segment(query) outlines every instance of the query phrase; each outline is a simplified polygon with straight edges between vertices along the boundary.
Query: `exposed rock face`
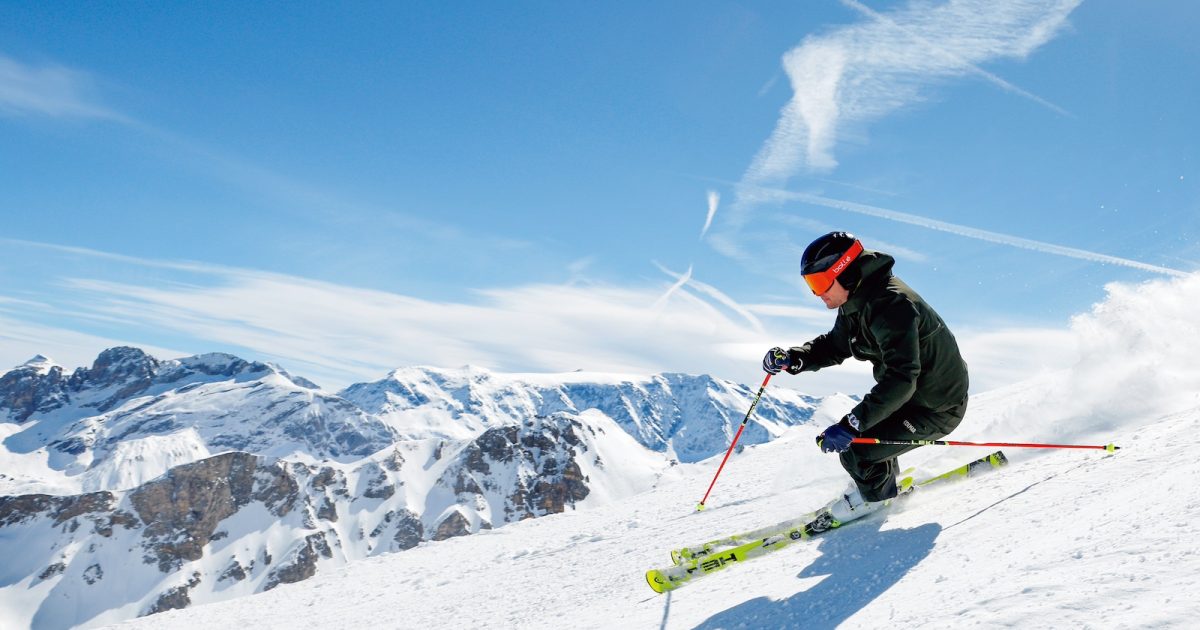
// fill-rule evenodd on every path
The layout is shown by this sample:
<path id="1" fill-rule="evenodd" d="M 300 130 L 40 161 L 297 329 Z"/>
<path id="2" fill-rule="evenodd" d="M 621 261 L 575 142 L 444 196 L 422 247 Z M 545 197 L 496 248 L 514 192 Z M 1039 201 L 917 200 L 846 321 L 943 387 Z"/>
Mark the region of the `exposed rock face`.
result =
<path id="1" fill-rule="evenodd" d="M 34 412 L 45 412 L 59 407 L 65 402 L 67 394 L 67 380 L 61 367 L 55 365 L 44 374 L 36 366 L 26 365 L 12 370 L 0 376 L 0 419 L 4 418 L 3 414 L 7 410 L 9 420 L 23 424 Z"/>
<path id="2" fill-rule="evenodd" d="M 168 474 L 129 492 L 99 492 L 67 497 L 36 495 L 0 497 L 0 557 L 20 559 L 38 580 L 91 589 L 87 602 L 67 611 L 48 600 L 32 625 L 60 626 L 54 619 L 67 615 L 60 627 L 80 624 L 103 610 L 108 597 L 94 593 L 112 591 L 114 597 L 127 598 L 132 595 L 125 583 L 158 584 L 164 574 L 176 576 L 176 585 L 158 593 L 149 593 L 143 615 L 189 606 L 196 590 L 207 581 L 230 584 L 253 579 L 261 590 L 313 576 L 318 560 L 334 558 L 324 521 L 314 520 L 311 525 L 321 531 L 310 532 L 293 543 L 283 538 L 274 546 L 255 549 L 251 557 L 234 545 L 220 551 L 214 543 L 229 537 L 229 527 L 239 527 L 237 537 L 277 528 L 280 533 L 295 530 L 293 515 L 315 513 L 314 501 L 344 490 L 345 480 L 341 473 L 325 467 L 317 472 L 298 464 L 292 467 L 246 453 L 230 452 L 172 469 Z M 218 553 L 228 557 L 219 571 L 208 574 L 202 559 Z M 272 562 L 271 548 L 283 553 L 286 560 L 267 572 Z M 13 546 L 38 541 L 46 547 L 19 551 Z"/>
<path id="3" fill-rule="evenodd" d="M 86 385 L 96 389 L 115 388 L 116 390 L 109 398 L 98 405 L 98 411 L 107 411 L 125 400 L 142 392 L 149 388 L 160 364 L 156 359 L 147 355 L 140 349 L 128 347 L 119 347 L 106 350 L 98 356 L 90 370 L 77 370 L 72 377 L 72 388 L 77 391 Z"/>
<path id="4" fill-rule="evenodd" d="M 383 470 L 379 470 L 377 474 L 371 479 L 367 488 L 363 493 L 363 497 L 377 499 L 387 499 L 393 496 L 395 492 L 395 488 L 387 474 Z"/>
<path id="5" fill-rule="evenodd" d="M 379 546 L 381 550 L 401 551 L 415 547 L 424 540 L 425 529 L 420 516 L 408 509 L 404 508 L 397 510 L 389 510 L 375 528 L 370 532 L 369 537 L 373 540 L 385 540 L 389 531 L 391 532 L 390 538 L 391 542 L 390 546 Z"/>
<path id="6" fill-rule="evenodd" d="M 456 510 L 441 521 L 433 535 L 431 540 L 438 541 L 445 540 L 452 537 L 462 536 L 471 534 L 470 523 L 462 513 Z"/>
<path id="7" fill-rule="evenodd" d="M 186 585 L 175 587 L 161 594 L 154 604 L 142 615 L 144 616 L 174 609 L 182 609 L 192 604 L 189 595 L 189 591 L 199 585 L 202 581 L 202 575 L 197 572 L 192 574 Z"/>
<path id="8" fill-rule="evenodd" d="M 43 581 L 52 577 L 63 573 L 66 569 L 66 564 L 59 561 L 48 566 L 42 573 L 38 575 L 38 580 Z"/>
<path id="9" fill-rule="evenodd" d="M 489 529 L 495 525 L 562 512 L 586 498 L 590 491 L 578 461 L 588 448 L 581 438 L 582 424 L 570 415 L 559 414 L 549 417 L 537 417 L 518 425 L 510 425 L 491 428 L 469 443 L 458 455 L 461 464 L 449 467 L 438 483 L 455 491 L 460 505 L 487 506 L 494 520 L 480 519 L 479 529 Z M 447 515 L 436 525 L 432 541 L 472 533 L 471 521 L 456 509 Z M 496 470 L 508 471 L 502 475 L 495 475 Z"/>
<path id="10" fill-rule="evenodd" d="M 281 584 L 299 582 L 315 575 L 318 556 L 332 559 L 332 553 L 323 533 L 308 535 L 304 540 L 304 545 L 299 549 L 291 562 L 272 571 L 263 590 L 270 590 Z"/>
<path id="11" fill-rule="evenodd" d="M 396 528 L 393 539 L 398 550 L 405 550 L 415 547 L 422 541 L 425 532 L 420 517 L 411 511 L 406 509 L 399 512 L 396 519 Z"/>
<path id="12" fill-rule="evenodd" d="M 241 581 L 246 579 L 249 571 L 253 569 L 253 562 L 251 562 L 249 568 L 245 567 L 238 561 L 235 558 L 226 569 L 221 574 L 218 578 L 218 581 Z"/>
<path id="13" fill-rule="evenodd" d="M 141 520 L 148 524 L 144 532 L 147 562 L 156 562 L 162 572 L 178 570 L 184 562 L 201 559 L 203 548 L 211 541 L 219 523 L 251 501 L 261 501 L 275 516 L 282 516 L 291 510 L 298 494 L 297 483 L 278 466 L 259 467 L 259 458 L 248 454 L 234 452 L 173 469 L 165 478 L 149 483 L 130 494 L 129 499 Z"/>
<path id="14" fill-rule="evenodd" d="M 79 368 L 67 378 L 59 365 L 44 371 L 37 366 L 28 364 L 12 370 L 0 377 L 0 410 L 8 409 L 12 421 L 25 422 L 32 414 L 50 412 L 70 403 L 73 395 L 86 389 L 95 390 L 115 389 L 105 399 L 92 405 L 104 412 L 118 401 L 136 394 L 149 386 L 160 363 L 139 349 L 128 347 L 118 347 L 106 350 L 99 355 L 91 368 Z"/>
<path id="15" fill-rule="evenodd" d="M 48 515 L 56 526 L 79 517 L 85 517 L 102 533 L 108 531 L 110 535 L 113 524 L 121 524 L 131 528 L 139 524 L 126 513 L 112 510 L 114 495 L 109 492 L 98 492 L 83 495 L 64 497 L 44 495 L 29 495 L 0 497 L 0 527 L 20 523 L 43 514 Z M 72 526 L 78 528 L 78 522 Z"/>

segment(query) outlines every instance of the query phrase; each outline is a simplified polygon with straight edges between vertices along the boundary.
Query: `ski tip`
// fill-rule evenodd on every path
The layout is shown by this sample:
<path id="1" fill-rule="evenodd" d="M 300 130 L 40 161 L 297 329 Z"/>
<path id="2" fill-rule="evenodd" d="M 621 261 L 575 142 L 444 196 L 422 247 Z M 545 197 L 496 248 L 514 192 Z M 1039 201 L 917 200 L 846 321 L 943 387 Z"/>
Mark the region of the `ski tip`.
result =
<path id="1" fill-rule="evenodd" d="M 646 572 L 645 576 L 650 588 L 657 593 L 661 594 L 672 588 L 672 586 L 667 578 L 660 570 L 653 569 Z"/>

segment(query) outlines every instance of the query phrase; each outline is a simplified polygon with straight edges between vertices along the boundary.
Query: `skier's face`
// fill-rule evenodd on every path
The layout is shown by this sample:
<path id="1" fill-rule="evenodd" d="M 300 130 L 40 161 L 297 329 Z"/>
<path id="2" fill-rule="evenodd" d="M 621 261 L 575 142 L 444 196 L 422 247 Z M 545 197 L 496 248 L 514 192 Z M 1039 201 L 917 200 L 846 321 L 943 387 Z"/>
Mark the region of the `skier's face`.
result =
<path id="1" fill-rule="evenodd" d="M 835 280 L 829 289 L 818 297 L 824 302 L 828 309 L 836 309 L 843 305 L 848 299 L 849 295 L 849 291 L 842 286 L 839 281 Z"/>

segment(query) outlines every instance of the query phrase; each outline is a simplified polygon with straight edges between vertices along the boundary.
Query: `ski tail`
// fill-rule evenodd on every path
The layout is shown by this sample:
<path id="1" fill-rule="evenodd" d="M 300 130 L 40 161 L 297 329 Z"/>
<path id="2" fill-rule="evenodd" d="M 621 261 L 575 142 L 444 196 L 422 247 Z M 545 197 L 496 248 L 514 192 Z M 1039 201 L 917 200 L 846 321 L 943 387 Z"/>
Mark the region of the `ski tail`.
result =
<path id="1" fill-rule="evenodd" d="M 997 451 L 989 455 L 944 473 L 915 483 L 916 487 L 923 487 L 937 483 L 955 481 L 976 476 L 1008 465 L 1008 460 L 1002 451 Z"/>

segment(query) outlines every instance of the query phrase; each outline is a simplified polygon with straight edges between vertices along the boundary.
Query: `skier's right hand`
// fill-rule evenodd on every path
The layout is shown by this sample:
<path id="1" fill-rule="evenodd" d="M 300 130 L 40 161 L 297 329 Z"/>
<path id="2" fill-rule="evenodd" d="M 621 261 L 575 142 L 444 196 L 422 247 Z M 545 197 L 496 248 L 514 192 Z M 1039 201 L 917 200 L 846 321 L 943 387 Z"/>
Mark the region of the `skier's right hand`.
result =
<path id="1" fill-rule="evenodd" d="M 767 352 L 763 360 L 763 370 L 772 375 L 778 374 L 781 370 L 789 370 L 791 363 L 789 353 L 785 350 L 779 347 L 774 347 Z"/>

